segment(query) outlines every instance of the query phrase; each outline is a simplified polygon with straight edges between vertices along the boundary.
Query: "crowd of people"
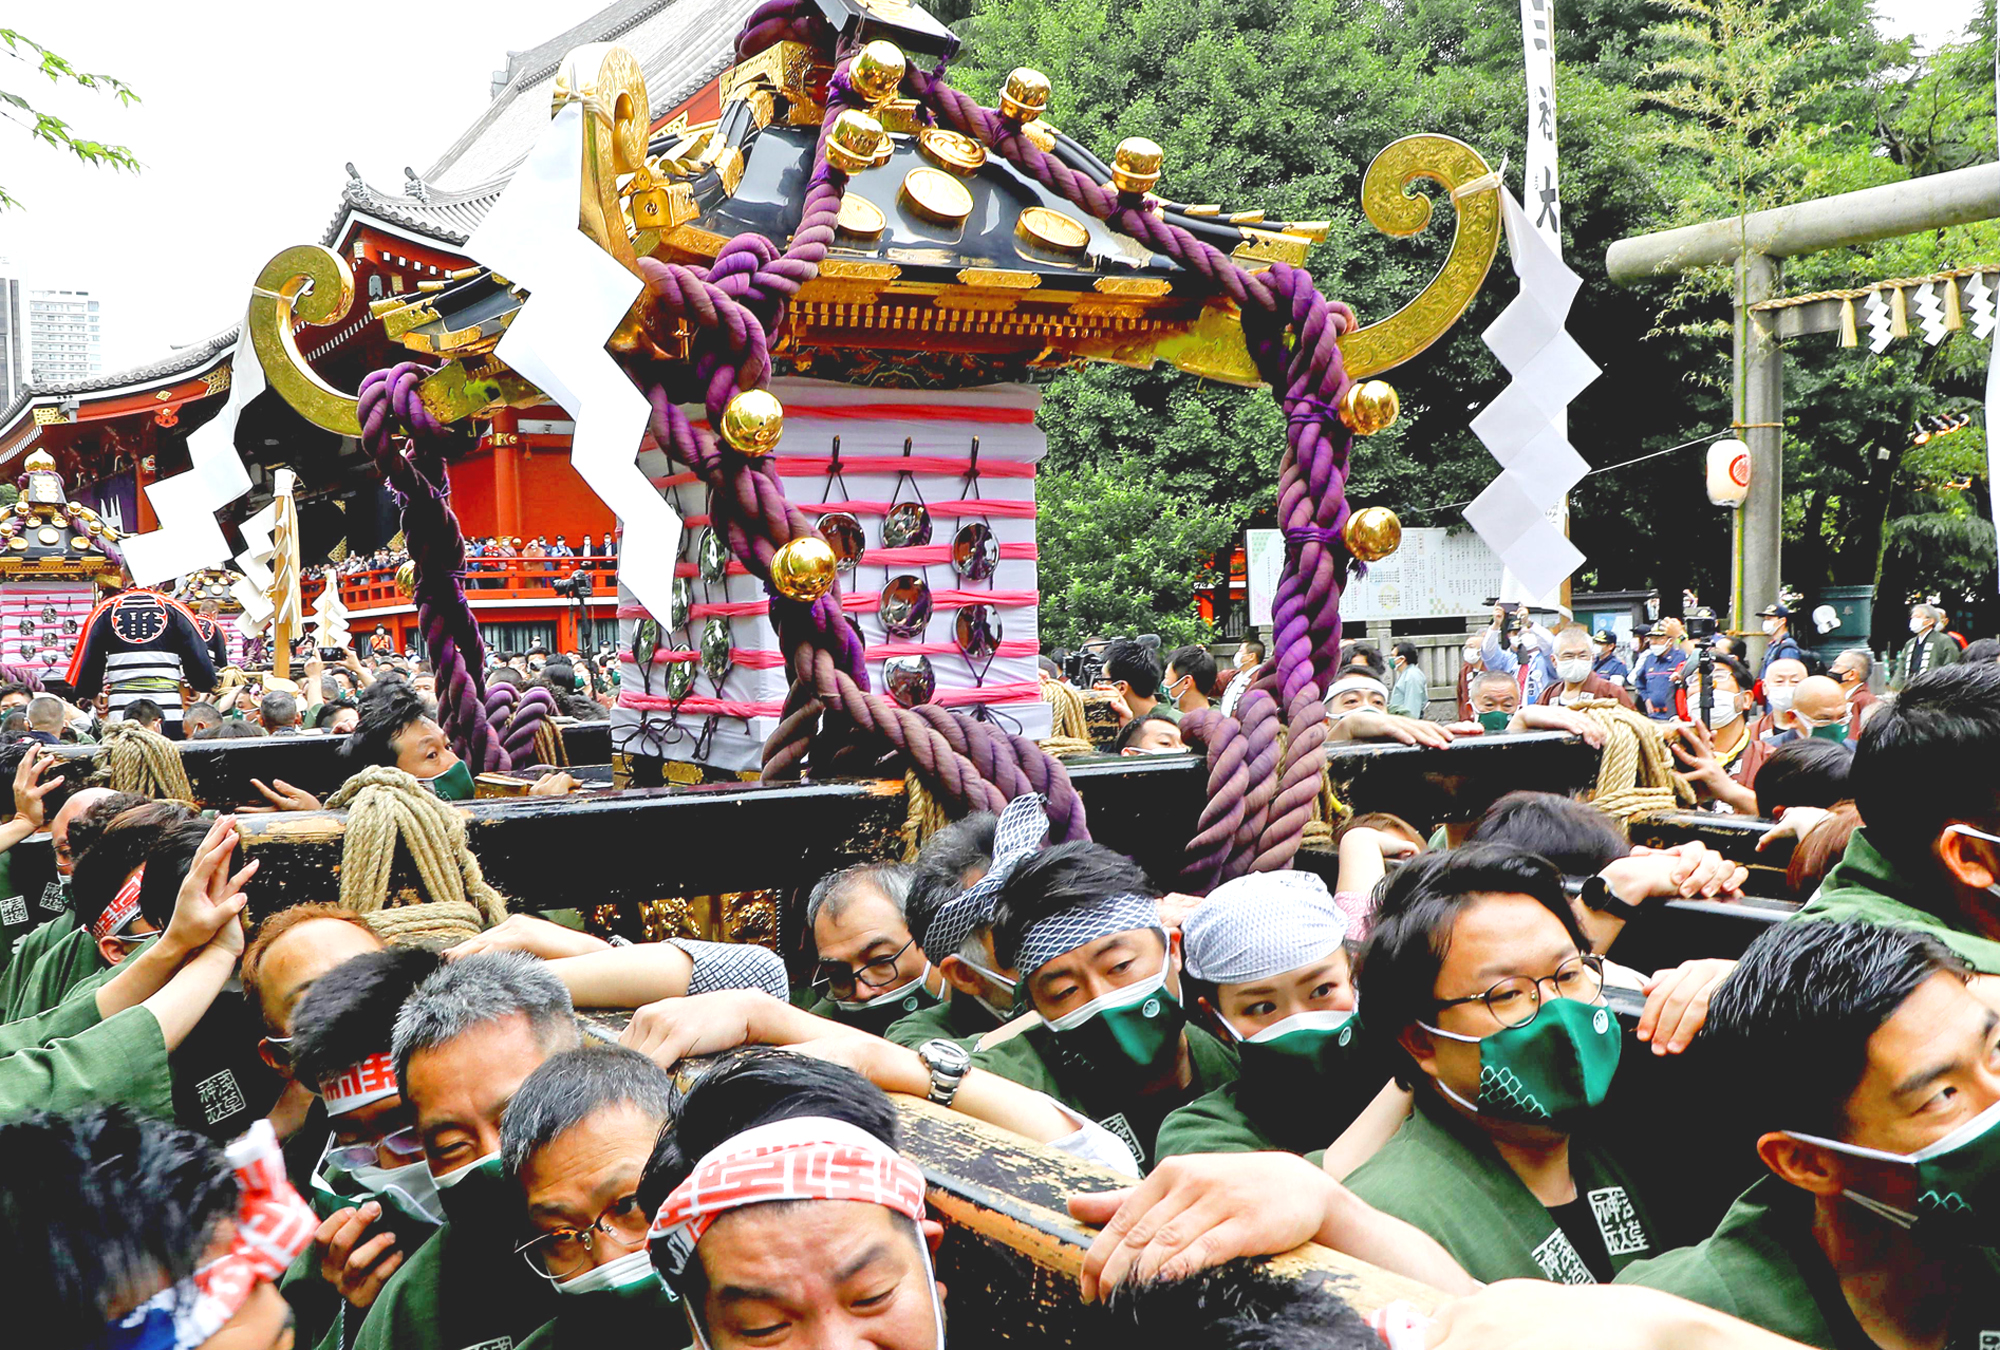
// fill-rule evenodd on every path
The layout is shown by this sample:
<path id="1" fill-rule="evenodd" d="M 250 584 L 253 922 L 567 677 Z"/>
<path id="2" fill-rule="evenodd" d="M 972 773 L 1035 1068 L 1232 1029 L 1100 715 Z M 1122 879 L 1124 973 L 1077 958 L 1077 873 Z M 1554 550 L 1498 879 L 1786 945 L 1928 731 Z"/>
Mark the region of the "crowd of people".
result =
<path id="1" fill-rule="evenodd" d="M 1332 736 L 1424 744 L 1547 728 L 1603 736 L 1591 709 L 1667 710 L 1679 765 L 1706 803 L 1765 822 L 1760 848 L 1803 904 L 1762 918 L 1747 949 L 1644 969 L 1646 925 L 1671 901 L 1741 901 L 1750 871 L 1704 843 L 1635 847 L 1618 819 L 1568 795 L 1508 791 L 1469 824 L 1355 814 L 1323 861 L 1175 894 L 1102 843 L 1050 843 L 1043 801 L 1031 793 L 936 829 L 912 855 L 840 869 L 801 897 L 807 948 L 796 967 L 760 945 L 613 939 L 588 930 L 579 895 L 517 896 L 513 917 L 442 951 L 408 943 L 378 915 L 289 899 L 243 860 L 234 818 L 78 784 L 45 748 L 90 715 L 58 696 L 0 689 L 26 731 L 0 754 L 15 813 L 0 829 L 0 875 L 29 838 L 48 837 L 58 877 L 21 907 L 0 972 L 0 1288 L 45 1340 L 108 1349 L 309 1345 L 328 1350 L 644 1344 L 939 1350 L 947 1317 L 1010 1317 L 936 1281 L 940 1228 L 888 1094 L 911 1094 L 1101 1169 L 1105 1185 L 1068 1201 L 1095 1235 L 1077 1290 L 1116 1334 L 1201 1346 L 1548 1345 L 1935 1347 L 2000 1339 L 2000 995 L 2000 662 L 1928 626 L 1890 664 L 1845 651 L 1823 672 L 1779 628 L 1758 670 L 1704 638 L 1673 667 L 1670 692 L 1648 684 L 1678 645 L 1671 629 L 1630 669 L 1583 627 L 1543 628 L 1506 609 L 1466 640 L 1458 709 L 1432 721 L 1415 647 L 1352 644 L 1326 698 Z M 248 680 L 182 712 L 197 737 L 234 722 L 289 735 L 305 720 L 344 730 L 349 767 L 399 769 L 447 801 L 471 795 L 418 663 L 353 653 L 305 668 L 316 705 Z M 1224 671 L 1204 648 L 1108 645 L 1100 678 L 1130 752 L 1179 750 L 1182 716 L 1238 702 L 1264 650 L 1247 642 Z M 1395 1308 L 1366 1324 L 1329 1291 L 1229 1263 L 1311 1240 L 1427 1284 L 1445 1301 L 1426 1319 Z M 496 656 L 487 677 L 588 699 L 595 663 L 541 652 Z M 316 809 L 310 793 L 260 783 L 274 809 Z M 588 1009 L 635 1009 L 615 1036 Z"/>
<path id="2" fill-rule="evenodd" d="M 610 531 L 600 537 L 585 533 L 573 546 L 563 533 L 525 538 L 519 536 L 469 537 L 464 541 L 468 572 L 474 574 L 469 582 L 475 589 L 501 585 L 501 578 L 490 574 L 516 574 L 537 573 L 564 574 L 575 569 L 610 572 L 616 569 L 617 539 Z M 385 546 L 369 551 L 355 551 L 329 569 L 341 576 L 396 569 L 409 560 L 407 550 Z"/>

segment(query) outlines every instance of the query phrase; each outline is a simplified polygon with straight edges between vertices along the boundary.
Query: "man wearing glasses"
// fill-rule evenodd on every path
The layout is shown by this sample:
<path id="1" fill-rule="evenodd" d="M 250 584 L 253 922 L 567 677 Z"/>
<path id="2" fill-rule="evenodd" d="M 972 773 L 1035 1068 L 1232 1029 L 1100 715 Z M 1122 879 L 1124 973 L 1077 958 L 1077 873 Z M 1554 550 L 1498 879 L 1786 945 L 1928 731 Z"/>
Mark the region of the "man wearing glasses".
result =
<path id="1" fill-rule="evenodd" d="M 670 1115 L 675 1090 L 672 1077 L 642 1054 L 621 1048 L 591 1047 L 554 1054 L 522 1083 L 505 1112 L 501 1136 L 502 1165 L 524 1199 L 530 1234 L 516 1249 L 537 1282 L 558 1293 L 556 1317 L 521 1346 L 521 1350 L 576 1346 L 671 1346 L 685 1344 L 685 1324 L 676 1300 L 650 1261 L 646 1239 L 652 1215 L 636 1195 L 655 1142 Z M 493 1272 L 497 1279 L 519 1278 L 518 1271 Z"/>
<path id="2" fill-rule="evenodd" d="M 1603 961 L 1592 953 L 1553 864 L 1507 844 L 1475 844 L 1411 861 L 1387 883 L 1359 974 L 1359 1004 L 1373 1033 L 1391 1040 L 1415 1093 L 1414 1112 L 1382 1150 L 1345 1180 L 1360 1199 L 1429 1233 L 1474 1278 L 1487 1282 L 1524 1276 L 1577 1284 L 1606 1283 L 1630 1262 L 1658 1254 L 1653 1220 L 1629 1177 L 1591 1134 L 1592 1116 L 1608 1091 L 1620 1055 L 1620 1025 L 1603 1003 Z"/>
<path id="3" fill-rule="evenodd" d="M 879 1036 L 893 1023 L 941 1001 L 943 981 L 914 939 L 904 909 L 914 871 L 903 864 L 868 864 L 838 871 L 823 879 L 811 892 L 806 909 L 818 959 L 811 980 L 818 997 L 807 1011 Z"/>

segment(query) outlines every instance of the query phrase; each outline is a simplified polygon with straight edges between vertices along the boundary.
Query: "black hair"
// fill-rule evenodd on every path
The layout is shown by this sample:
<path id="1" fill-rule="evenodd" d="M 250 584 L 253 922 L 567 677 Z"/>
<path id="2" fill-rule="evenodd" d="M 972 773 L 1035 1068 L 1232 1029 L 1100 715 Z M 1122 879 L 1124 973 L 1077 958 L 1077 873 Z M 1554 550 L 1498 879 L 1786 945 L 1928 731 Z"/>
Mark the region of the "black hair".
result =
<path id="1" fill-rule="evenodd" d="M 438 953 L 414 947 L 391 947 L 354 956 L 313 981 L 295 1005 L 292 1016 L 294 1077 L 311 1089 L 374 1053 L 390 1054 L 395 1019 L 404 1001 L 442 962 Z"/>
<path id="2" fill-rule="evenodd" d="M 716 1063 L 682 1097 L 656 1142 L 637 1193 L 647 1213 L 655 1213 L 704 1155 L 746 1130 L 786 1119 L 811 1116 L 838 1120 L 857 1127 L 894 1149 L 899 1143 L 898 1114 L 885 1093 L 861 1075 L 843 1066 L 767 1046 L 739 1050 Z M 697 1310 L 705 1294 L 705 1280 L 699 1260 L 692 1260 L 678 1281 L 664 1264 L 669 1244 L 662 1241 L 651 1246 L 655 1266 Z"/>
<path id="3" fill-rule="evenodd" d="M 1121 728 L 1112 741 L 1111 748 L 1112 752 L 1120 752 L 1132 745 L 1140 733 L 1140 729 L 1150 723 L 1164 723 L 1171 726 L 1178 726 L 1174 719 L 1161 711 L 1153 711 L 1134 718 Z"/>
<path id="4" fill-rule="evenodd" d="M 35 695 L 38 691 L 25 682 L 8 682 L 0 685 L 0 699 L 17 693 L 29 697 Z"/>
<path id="5" fill-rule="evenodd" d="M 158 928 L 164 930 L 173 916 L 182 882 L 211 826 L 208 821 L 196 817 L 167 826 L 157 837 L 146 859 L 146 870 L 141 882 L 139 897 L 140 913 Z"/>
<path id="6" fill-rule="evenodd" d="M 95 802 L 83 809 L 68 825 L 66 837 L 72 860 L 78 859 L 99 840 L 116 818 L 128 810 L 149 805 L 152 799 L 136 793 L 113 791 L 110 795 Z"/>
<path id="7" fill-rule="evenodd" d="M 520 672 L 507 665 L 501 665 L 487 672 L 487 680 L 489 687 L 495 684 L 510 684 L 518 689 L 527 687 L 527 681 Z"/>
<path id="8" fill-rule="evenodd" d="M 1358 666 L 1367 672 L 1378 677 L 1386 673 L 1387 667 L 1378 648 L 1367 642 L 1356 641 L 1347 645 L 1342 652 L 1343 674 Z"/>
<path id="9" fill-rule="evenodd" d="M 1982 638 L 1970 642 L 1961 654 L 1961 664 L 1993 663 L 2000 660 L 2000 639 L 1992 638 Z"/>
<path id="10" fill-rule="evenodd" d="M 1849 781 L 1854 751 L 1844 743 L 1814 738 L 1803 738 L 1783 744 L 1770 754 L 1757 772 L 1754 783 L 1759 815 L 1771 819 L 1780 808 L 1802 806 L 1829 808 L 1851 796 Z"/>
<path id="11" fill-rule="evenodd" d="M 224 1220 L 235 1213 L 240 1187 L 217 1145 L 186 1130 L 113 1106 L 71 1115 L 38 1113 L 0 1126 L 0 1298 L 21 1327 L 34 1329 L 31 1339 L 64 1346 L 91 1345 L 103 1334 L 111 1317 L 161 1286 L 172 1286 L 191 1277 Z"/>
<path id="12" fill-rule="evenodd" d="M 1245 644 L 1255 648 L 1260 661 L 1266 658 L 1268 654 L 1268 648 L 1263 640 L 1254 636 L 1247 636 L 1241 641 Z"/>
<path id="13" fill-rule="evenodd" d="M 1860 921 L 1771 924 L 1748 948 L 1713 997 L 1702 1037 L 1728 1078 L 1743 1127 L 1753 1134 L 1790 1129 L 1837 1138 L 1847 1131 L 1846 1104 L 1867 1066 L 1867 1042 L 1926 978 L 1942 972 L 1964 978 L 1968 970 L 1963 960 L 1935 939 L 1917 930 L 1885 927 Z"/>
<path id="14" fill-rule="evenodd" d="M 163 842 L 170 830 L 195 819 L 193 810 L 177 802 L 151 801 L 119 814 L 87 849 L 75 857 L 71 886 L 71 906 L 80 926 L 87 931 L 112 901 L 132 871 L 148 861 L 154 849 Z"/>
<path id="15" fill-rule="evenodd" d="M 1740 692 L 1751 692 L 1756 678 L 1745 663 L 1734 655 L 1718 651 L 1714 655 L 1714 663 L 1730 672 Z M 1682 672 L 1691 695 L 1699 688 L 1698 661 L 1685 662 Z"/>
<path id="16" fill-rule="evenodd" d="M 1136 696 L 1149 699 L 1157 697 L 1163 672 L 1163 667 L 1157 650 L 1130 639 L 1118 639 L 1103 649 L 1104 680 L 1126 682 Z"/>
<path id="17" fill-rule="evenodd" d="M 587 1040 L 582 1046 L 553 1054 L 524 1079 L 504 1109 L 501 1125 L 501 1153 L 504 1172 L 517 1180 L 534 1153 L 603 1110 L 621 1106 L 636 1109 L 661 1126 L 670 1118 L 677 1096 L 673 1077 L 644 1055 L 627 1048 Z"/>
<path id="18" fill-rule="evenodd" d="M 394 766 L 398 757 L 394 741 L 416 722 L 430 715 L 424 699 L 406 681 L 378 681 L 361 692 L 356 705 L 361 720 L 342 749 L 348 763 L 354 769 L 371 765 Z"/>
<path id="19" fill-rule="evenodd" d="M 1238 1259 L 1172 1282 L 1126 1283 L 1113 1292 L 1101 1310 L 1086 1310 L 1092 1321 L 1108 1321 L 1102 1335 L 1078 1337 L 1085 1342 L 1141 1344 L 1153 1350 L 1378 1350 L 1383 1340 L 1344 1298 L 1333 1276 L 1320 1272 L 1284 1273 L 1262 1260 Z"/>
<path id="20" fill-rule="evenodd" d="M 905 902 L 905 918 L 920 947 L 932 956 L 926 943 L 929 927 L 939 908 L 959 894 L 968 883 L 966 874 L 976 869 L 982 873 L 990 866 L 998 819 L 993 812 L 977 811 L 939 829 L 923 845 L 914 862 L 914 872 Z M 935 960 L 952 953 L 934 953 Z"/>
<path id="21" fill-rule="evenodd" d="M 1192 677 L 1194 688 L 1204 696 L 1212 696 L 1217 676 L 1217 667 L 1214 658 L 1204 645 L 1192 644 L 1176 649 L 1165 662 L 1179 677 Z"/>
<path id="22" fill-rule="evenodd" d="M 1989 831 L 2000 821 L 2000 664 L 1960 664 L 1928 669 L 1909 681 L 1899 696 L 1872 716 L 1862 730 L 1850 771 L 1854 799 L 1864 821 L 1869 841 L 1893 862 L 1927 877 L 1937 873 L 1930 847 L 1952 819 L 1980 822 Z"/>
<path id="23" fill-rule="evenodd" d="M 1086 841 L 1074 841 L 1045 848 L 1016 867 L 995 897 L 993 935 L 996 956 L 1003 967 L 1014 968 L 1018 963 L 1019 945 L 1027 930 L 1035 923 L 1061 911 L 1107 897 L 1134 893 L 1155 898 L 1159 893 L 1140 866 L 1130 858 L 1103 845 Z"/>
<path id="24" fill-rule="evenodd" d="M 1357 994 L 1369 1013 L 1371 1031 L 1386 1044 L 1397 1043 L 1393 1054 L 1411 1084 L 1428 1082 L 1396 1040 L 1410 1025 L 1436 1016 L 1435 982 L 1450 945 L 1456 920 L 1481 897 L 1494 894 L 1526 894 L 1559 920 L 1580 953 L 1592 948 L 1563 889 L 1561 875 L 1548 859 L 1509 844 L 1481 843 L 1420 855 L 1389 875 L 1377 890 L 1377 917 L 1356 968 Z"/>
<path id="25" fill-rule="evenodd" d="M 1493 803 L 1467 833 L 1465 843 L 1506 844 L 1548 859 L 1567 877 L 1590 877 L 1631 852 L 1630 842 L 1616 821 L 1593 806 L 1551 792 L 1518 791 L 1505 794 Z"/>
<path id="26" fill-rule="evenodd" d="M 1416 668 L 1420 667 L 1420 652 L 1414 643 L 1407 641 L 1399 641 L 1394 644 L 1392 651 L 1394 655 L 1402 658 L 1409 667 Z"/>
<path id="27" fill-rule="evenodd" d="M 124 707 L 124 717 L 128 720 L 143 723 L 156 723 L 164 720 L 165 713 L 160 704 L 151 699 L 139 698 Z"/>

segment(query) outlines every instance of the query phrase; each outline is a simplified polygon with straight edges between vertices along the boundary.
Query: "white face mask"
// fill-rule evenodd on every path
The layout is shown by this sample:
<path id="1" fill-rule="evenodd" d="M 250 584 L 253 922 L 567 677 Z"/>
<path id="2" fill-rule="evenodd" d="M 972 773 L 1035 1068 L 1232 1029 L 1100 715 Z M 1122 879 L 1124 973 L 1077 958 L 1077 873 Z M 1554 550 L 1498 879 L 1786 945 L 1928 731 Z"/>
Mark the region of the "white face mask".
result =
<path id="1" fill-rule="evenodd" d="M 1724 697 L 1717 695 L 1707 718 L 1707 724 L 1712 731 L 1717 731 L 1737 721 L 1741 715 L 1741 709 L 1736 705 L 1735 696 Z"/>
<path id="2" fill-rule="evenodd" d="M 1909 631 L 1914 635 L 1921 635 L 1928 626 L 1927 620 L 1918 616 L 1912 616 L 1909 623 Z"/>
<path id="3" fill-rule="evenodd" d="M 861 1000 L 845 1001 L 835 1000 L 836 1007 L 843 1011 L 854 1012 L 885 1005 L 921 990 L 929 976 L 931 968 L 927 960 L 921 973 L 905 984 Z"/>
<path id="4" fill-rule="evenodd" d="M 1558 677 L 1567 684 L 1580 684 L 1589 676 L 1592 662 L 1586 657 L 1558 660 L 1556 666 Z"/>
<path id="5" fill-rule="evenodd" d="M 1796 686 L 1766 686 L 1766 697 L 1773 714 L 1780 718 L 1792 708 L 1796 692 Z"/>
<path id="6" fill-rule="evenodd" d="M 1764 618 L 1762 625 L 1762 630 L 1765 635 L 1775 635 L 1778 630 L 1778 620 L 1774 618 Z"/>
<path id="7" fill-rule="evenodd" d="M 582 1295 L 626 1288 L 660 1279 L 651 1262 L 647 1248 L 643 1247 L 555 1284 L 557 1292 L 564 1295 Z"/>
<path id="8" fill-rule="evenodd" d="M 1008 979 L 961 955 L 960 960 L 986 980 L 993 989 L 1004 992 L 1003 1002 L 997 1003 L 976 995 L 974 999 L 1003 1022 L 1011 1019 L 1013 1006 L 1017 999 L 1017 982 Z"/>

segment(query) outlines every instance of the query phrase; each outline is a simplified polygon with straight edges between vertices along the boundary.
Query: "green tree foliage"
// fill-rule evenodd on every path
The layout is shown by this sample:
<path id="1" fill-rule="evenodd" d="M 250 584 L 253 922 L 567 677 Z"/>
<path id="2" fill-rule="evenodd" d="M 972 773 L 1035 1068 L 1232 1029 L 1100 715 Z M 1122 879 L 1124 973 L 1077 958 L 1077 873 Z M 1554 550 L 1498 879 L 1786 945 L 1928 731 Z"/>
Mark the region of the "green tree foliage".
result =
<path id="1" fill-rule="evenodd" d="M 83 163 L 137 172 L 141 164 L 127 147 L 78 136 L 65 120 L 33 105 L 25 95 L 0 84 L 0 115 L 49 147 L 71 153 Z M 15 30 L 0 27 L 0 52 L 56 85 L 68 84 L 113 95 L 125 107 L 140 101 L 129 85 L 112 75 L 83 71 L 61 56 Z M 0 209 L 22 205 L 0 185 Z"/>
<path id="2" fill-rule="evenodd" d="M 1605 248 L 1629 234 L 1971 163 L 1993 154 L 1991 23 L 1925 61 L 1878 29 L 1864 0 L 1572 0 L 1558 6 L 1557 77 L 1567 260 L 1585 279 L 1569 328 L 1605 373 L 1571 408 L 1571 439 L 1594 466 L 1614 465 L 1725 428 L 1729 422 L 1728 297 L 1715 289 L 1686 298 L 1672 325 L 1658 320 L 1676 302 L 1671 280 L 1619 289 L 1604 277 Z M 1514 0 L 972 0 L 956 27 L 968 38 L 952 78 L 989 103 L 1011 67 L 1032 64 L 1053 81 L 1052 121 L 1105 156 L 1124 135 L 1149 135 L 1165 149 L 1164 196 L 1333 224 L 1307 261 L 1323 288 L 1370 322 L 1391 313 L 1422 288 L 1445 251 L 1447 210 L 1423 237 L 1388 240 L 1357 209 L 1361 174 L 1381 147 L 1414 130 L 1453 134 L 1508 170 L 1519 194 L 1527 111 Z M 1220 522 L 1224 538 L 1270 520 L 1282 428 L 1268 394 L 1217 387 L 1163 368 L 1145 373 L 1099 366 L 1061 374 L 1048 390 L 1042 420 L 1051 440 L 1041 533 L 1044 591 L 1066 597 L 1065 634 L 1152 628 L 1151 616 L 1111 607 L 1108 592 L 1071 586 L 1084 572 L 1050 522 L 1060 510 L 1085 523 L 1104 514 L 1067 494 L 1103 489 L 1156 497 Z M 1903 341 L 1881 357 L 1804 341 L 1789 363 L 1787 582 L 1801 586 L 1872 581 L 1879 555 L 1887 588 L 1933 564 L 1919 544 L 1881 546 L 1963 474 L 1915 474 L 1900 462 L 1914 417 L 1976 402 L 1987 348 L 1961 336 L 1934 350 Z M 1478 335 L 1516 291 L 1504 250 L 1481 297 L 1439 345 L 1392 373 L 1405 413 L 1394 430 L 1357 443 L 1349 496 L 1395 507 L 1408 525 L 1461 525 L 1460 509 L 1496 472 L 1468 423 L 1506 382 Z M 1588 560 L 1579 587 L 1727 590 L 1730 520 L 1706 502 L 1697 448 L 1586 478 L 1572 496 L 1572 533 Z M 1830 287 L 2000 257 L 1983 227 L 1797 260 L 1786 289 Z M 1199 554 L 1147 564 L 1158 617 L 1187 615 L 1192 588 L 1211 579 Z M 1953 559 L 1977 560 L 1977 502 Z M 1981 451 L 1978 431 L 1952 437 L 1954 455 Z"/>

